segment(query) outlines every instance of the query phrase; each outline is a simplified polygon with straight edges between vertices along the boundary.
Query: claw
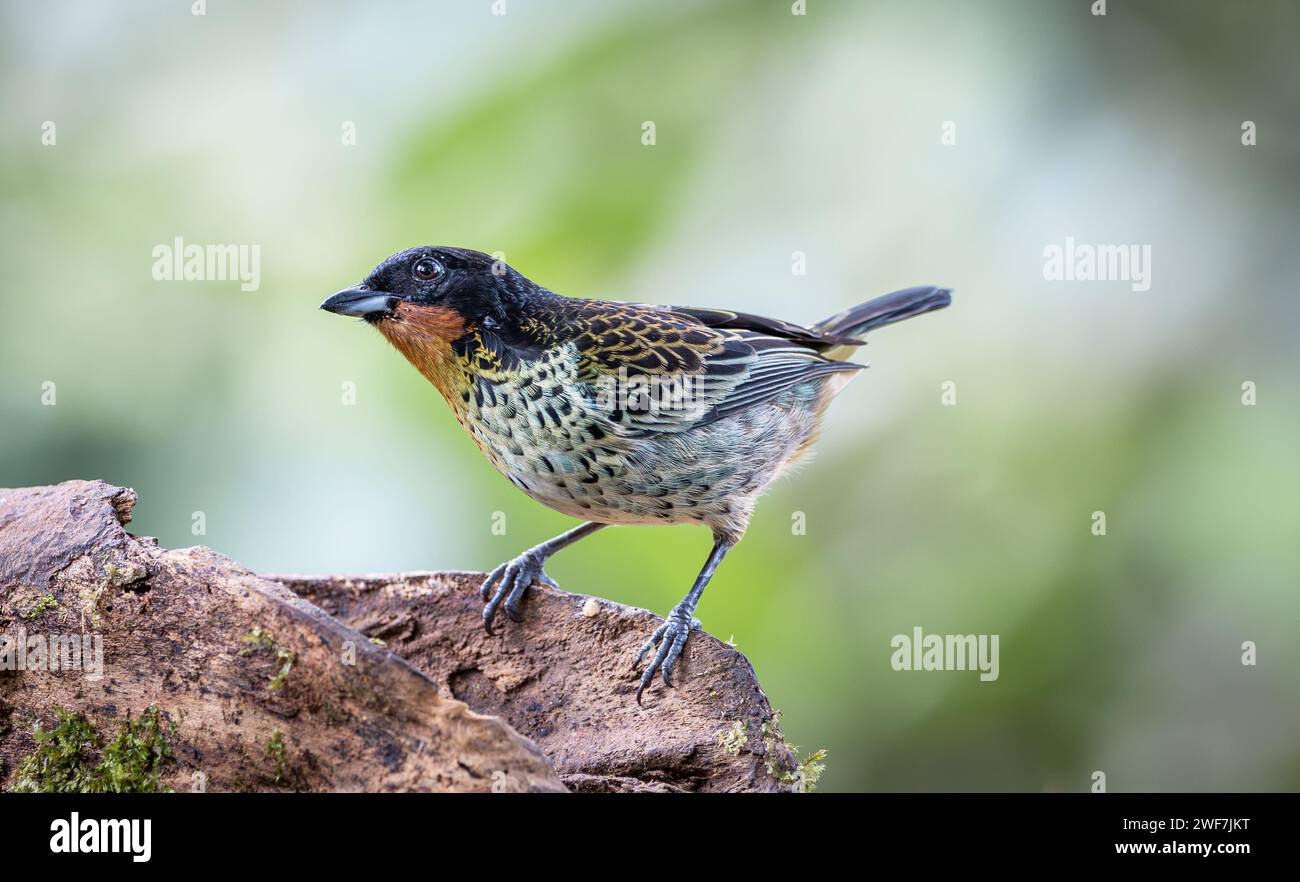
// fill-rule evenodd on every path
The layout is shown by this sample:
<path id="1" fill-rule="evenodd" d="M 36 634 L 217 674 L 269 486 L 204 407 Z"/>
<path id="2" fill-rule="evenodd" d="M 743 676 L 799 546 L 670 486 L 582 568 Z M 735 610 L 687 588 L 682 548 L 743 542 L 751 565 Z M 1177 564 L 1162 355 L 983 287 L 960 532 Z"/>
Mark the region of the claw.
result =
<path id="1" fill-rule="evenodd" d="M 522 616 L 519 610 L 519 606 L 526 591 L 534 581 L 539 581 L 553 585 L 556 584 L 550 578 L 539 572 L 539 575 L 531 579 L 525 579 L 521 575 L 517 575 L 510 590 L 505 597 L 504 610 L 508 618 L 515 622 L 522 622 Z"/>
<path id="2" fill-rule="evenodd" d="M 516 580 L 517 574 L 509 569 L 497 584 L 496 588 L 482 613 L 485 629 L 490 636 L 493 632 L 491 626 L 496 613 L 506 596 L 508 591 Z"/>
<path id="3" fill-rule="evenodd" d="M 519 610 L 519 599 L 513 591 L 507 599 L 503 607 L 506 616 L 512 621 L 517 623 L 523 621 L 523 617 Z M 522 591 L 518 593 L 522 595 Z"/>
<path id="4" fill-rule="evenodd" d="M 535 582 L 540 581 L 552 586 L 559 587 L 542 569 L 543 560 L 534 549 L 527 552 L 493 570 L 484 580 L 480 588 L 480 597 L 487 602 L 482 613 L 485 631 L 490 635 L 494 634 L 492 626 L 497 611 L 503 607 L 507 618 L 517 622 L 522 620 L 519 605 L 528 588 Z"/>
<path id="5" fill-rule="evenodd" d="M 635 668 L 640 665 L 645 655 L 658 644 L 668 627 L 668 622 L 666 621 L 659 626 L 648 640 L 643 644 L 634 658 L 631 666 Z"/>
<path id="6" fill-rule="evenodd" d="M 491 571 L 485 579 L 480 587 L 480 596 L 483 601 L 488 601 L 492 584 L 502 577 L 506 570 L 508 563 L 500 565 Z"/>
<path id="7" fill-rule="evenodd" d="M 667 619 L 659 626 L 637 653 L 633 662 L 633 667 L 638 666 L 649 651 L 657 646 L 657 650 L 650 663 L 642 673 L 636 695 L 636 702 L 640 705 L 643 692 L 651 683 L 656 673 L 660 674 L 666 686 L 672 687 L 671 674 L 692 630 L 700 627 L 699 621 L 693 618 L 687 619 L 675 608 Z"/>

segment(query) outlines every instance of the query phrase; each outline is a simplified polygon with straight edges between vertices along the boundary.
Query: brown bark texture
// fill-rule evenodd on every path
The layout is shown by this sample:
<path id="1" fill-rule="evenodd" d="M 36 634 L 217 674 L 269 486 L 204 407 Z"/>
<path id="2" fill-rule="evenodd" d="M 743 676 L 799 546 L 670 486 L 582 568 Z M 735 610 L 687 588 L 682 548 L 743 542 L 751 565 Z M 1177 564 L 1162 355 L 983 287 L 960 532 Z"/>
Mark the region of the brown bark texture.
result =
<path id="1" fill-rule="evenodd" d="M 501 619 L 494 637 L 481 627 L 480 574 L 461 572 L 319 577 L 258 575 L 206 547 L 168 550 L 125 529 L 137 499 L 134 491 L 98 481 L 71 481 L 52 486 L 0 490 L 0 784 L 11 789 L 49 789 L 70 778 L 108 789 L 131 789 L 141 782 L 114 765 L 124 755 L 131 770 L 152 772 L 159 786 L 180 791 L 779 791 L 798 786 L 797 763 L 750 665 L 738 651 L 700 631 L 691 638 L 669 689 L 656 682 L 638 707 L 631 658 L 661 619 L 647 611 L 534 585 L 525 599 L 521 623 Z M 117 738 L 133 721 L 160 720 L 163 743 Z"/>

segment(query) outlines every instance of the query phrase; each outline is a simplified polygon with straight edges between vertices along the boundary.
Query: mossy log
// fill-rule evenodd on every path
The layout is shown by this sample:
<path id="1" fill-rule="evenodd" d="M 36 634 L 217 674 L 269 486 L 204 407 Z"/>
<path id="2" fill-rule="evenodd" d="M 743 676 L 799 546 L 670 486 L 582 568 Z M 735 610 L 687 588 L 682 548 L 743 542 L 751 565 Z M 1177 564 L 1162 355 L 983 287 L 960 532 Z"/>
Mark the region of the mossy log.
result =
<path id="1" fill-rule="evenodd" d="M 482 631 L 477 590 L 481 574 L 419 573 L 359 577 L 260 576 L 204 546 L 170 551 L 125 531 L 137 494 L 99 481 L 72 481 L 49 487 L 0 490 L 0 780 L 6 788 L 415 791 L 776 791 L 798 785 L 796 762 L 748 662 L 734 649 L 700 632 L 691 640 L 676 673 L 677 688 L 648 691 L 644 708 L 635 704 L 631 654 L 660 620 L 649 612 L 534 585 L 523 606 L 523 622 L 503 622 L 495 637 Z M 119 754 L 135 758 L 131 773 L 107 765 Z M 140 720 L 151 721 L 151 741 L 136 739 Z"/>

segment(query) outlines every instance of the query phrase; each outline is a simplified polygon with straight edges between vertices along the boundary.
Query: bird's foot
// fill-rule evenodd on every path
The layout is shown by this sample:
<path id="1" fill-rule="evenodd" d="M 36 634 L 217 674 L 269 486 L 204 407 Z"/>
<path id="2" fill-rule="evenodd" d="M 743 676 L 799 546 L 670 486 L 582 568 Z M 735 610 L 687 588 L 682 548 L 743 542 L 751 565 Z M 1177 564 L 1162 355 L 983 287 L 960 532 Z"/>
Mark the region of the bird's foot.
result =
<path id="1" fill-rule="evenodd" d="M 665 685 L 672 686 L 670 678 L 673 669 L 691 632 L 701 627 L 701 622 L 693 616 L 693 609 L 679 603 L 642 646 L 635 657 L 633 667 L 639 666 L 646 655 L 657 646 L 657 650 L 649 665 L 642 674 L 636 697 L 637 704 L 641 703 L 642 694 L 651 682 L 656 672 L 661 671 Z"/>
<path id="2" fill-rule="evenodd" d="M 485 630 L 492 635 L 492 624 L 498 609 L 504 607 L 505 614 L 513 621 L 521 621 L 519 605 L 525 592 L 536 581 L 558 588 L 558 584 L 544 572 L 543 567 L 546 557 L 538 548 L 534 548 L 495 568 L 484 580 L 480 589 L 481 598 L 486 602 L 482 614 Z"/>

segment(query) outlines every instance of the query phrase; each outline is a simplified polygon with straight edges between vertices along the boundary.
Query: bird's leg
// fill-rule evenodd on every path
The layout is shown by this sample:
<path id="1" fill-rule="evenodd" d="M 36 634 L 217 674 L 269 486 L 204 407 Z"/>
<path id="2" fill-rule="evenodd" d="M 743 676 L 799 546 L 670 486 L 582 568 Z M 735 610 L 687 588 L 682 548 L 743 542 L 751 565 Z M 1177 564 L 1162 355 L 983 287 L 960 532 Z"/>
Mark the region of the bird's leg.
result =
<path id="1" fill-rule="evenodd" d="M 720 562 L 735 542 L 715 535 L 714 547 L 688 594 L 674 607 L 665 620 L 640 649 L 633 662 L 634 667 L 640 664 L 645 655 L 657 645 L 658 649 L 649 665 L 642 674 L 635 698 L 640 705 L 642 693 L 652 680 L 656 671 L 661 671 L 665 685 L 671 686 L 670 676 L 692 629 L 699 629 L 700 621 L 694 618 L 694 611 L 704 590 Z"/>
<path id="2" fill-rule="evenodd" d="M 588 522 L 527 550 L 514 559 L 499 566 L 487 576 L 481 586 L 480 595 L 486 603 L 482 615 L 485 629 L 492 635 L 492 622 L 499 607 L 503 605 L 507 616 L 514 621 L 520 621 L 519 604 L 528 587 L 534 582 L 539 581 L 554 587 L 559 587 L 543 570 L 544 563 L 554 553 L 595 532 L 606 525 L 601 523 Z"/>

